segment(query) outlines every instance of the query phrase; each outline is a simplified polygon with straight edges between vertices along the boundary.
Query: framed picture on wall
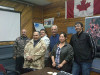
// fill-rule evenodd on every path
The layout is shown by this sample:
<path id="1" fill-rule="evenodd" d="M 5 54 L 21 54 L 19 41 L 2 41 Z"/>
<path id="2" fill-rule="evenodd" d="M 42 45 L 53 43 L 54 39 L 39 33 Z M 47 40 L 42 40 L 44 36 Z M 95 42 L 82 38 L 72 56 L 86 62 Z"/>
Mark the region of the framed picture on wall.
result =
<path id="1" fill-rule="evenodd" d="M 45 29 L 43 25 L 44 24 L 38 23 L 34 23 L 34 26 L 36 31 L 40 31 L 41 29 Z"/>
<path id="2" fill-rule="evenodd" d="M 44 19 L 44 27 L 52 27 L 50 26 L 54 25 L 54 18 L 47 18 L 49 19 Z"/>

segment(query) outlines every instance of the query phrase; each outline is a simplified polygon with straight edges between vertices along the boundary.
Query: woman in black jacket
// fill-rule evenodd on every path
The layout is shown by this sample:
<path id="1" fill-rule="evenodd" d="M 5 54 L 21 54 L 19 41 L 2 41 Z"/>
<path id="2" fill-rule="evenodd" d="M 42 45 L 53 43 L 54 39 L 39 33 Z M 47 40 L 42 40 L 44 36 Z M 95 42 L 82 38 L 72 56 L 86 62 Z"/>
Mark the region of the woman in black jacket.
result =
<path id="1" fill-rule="evenodd" d="M 65 33 L 61 33 L 59 39 L 60 43 L 56 44 L 53 49 L 51 53 L 52 65 L 53 67 L 59 70 L 68 71 L 66 72 L 71 72 L 72 63 L 73 55 L 73 49 L 71 45 L 66 42 L 67 35 Z"/>

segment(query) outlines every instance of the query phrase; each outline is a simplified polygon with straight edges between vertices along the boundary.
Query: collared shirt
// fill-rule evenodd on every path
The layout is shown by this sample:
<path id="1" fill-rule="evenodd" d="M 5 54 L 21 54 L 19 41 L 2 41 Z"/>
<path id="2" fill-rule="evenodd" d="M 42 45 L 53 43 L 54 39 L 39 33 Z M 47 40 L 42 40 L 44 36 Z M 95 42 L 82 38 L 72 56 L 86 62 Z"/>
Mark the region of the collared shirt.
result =
<path id="1" fill-rule="evenodd" d="M 61 48 L 58 46 L 56 53 L 56 57 L 55 60 L 57 67 L 59 65 L 60 61 L 60 56 Z"/>
<path id="2" fill-rule="evenodd" d="M 45 41 L 47 48 L 49 46 L 50 42 L 49 38 L 46 36 L 45 36 L 40 39 L 44 40 L 44 43 Z"/>
<path id="3" fill-rule="evenodd" d="M 39 38 L 38 40 L 34 40 L 34 48 L 36 45 L 40 40 Z"/>
<path id="4" fill-rule="evenodd" d="M 56 36 L 51 36 L 50 39 L 50 46 L 49 44 L 50 48 L 50 52 L 51 52 L 55 44 L 57 44 L 59 41 L 59 34 L 54 35 Z"/>
<path id="5" fill-rule="evenodd" d="M 83 31 L 79 33 L 81 34 L 76 33 L 78 38 L 80 37 L 83 32 Z"/>
<path id="6" fill-rule="evenodd" d="M 56 59 L 56 57 L 60 58 L 57 61 L 60 61 L 58 63 L 60 63 L 58 65 L 61 64 L 64 60 L 68 62 L 66 64 L 64 64 L 64 66 L 61 68 L 61 70 L 66 71 L 66 70 L 69 70 L 71 66 L 72 60 L 73 59 L 73 54 L 74 54 L 72 46 L 66 42 L 65 45 L 62 48 L 60 48 L 60 51 L 57 51 L 58 50 L 58 46 L 59 44 L 57 44 L 54 46 L 53 50 L 52 49 L 51 56 L 54 56 L 54 59 Z M 56 56 L 58 54 L 59 55 L 60 52 L 60 57 L 59 56 Z M 58 68 L 56 67 L 57 70 Z M 56 60 L 55 61 L 56 62 Z M 58 53 L 57 52 L 58 52 Z M 57 53 L 57 54 L 56 54 Z"/>

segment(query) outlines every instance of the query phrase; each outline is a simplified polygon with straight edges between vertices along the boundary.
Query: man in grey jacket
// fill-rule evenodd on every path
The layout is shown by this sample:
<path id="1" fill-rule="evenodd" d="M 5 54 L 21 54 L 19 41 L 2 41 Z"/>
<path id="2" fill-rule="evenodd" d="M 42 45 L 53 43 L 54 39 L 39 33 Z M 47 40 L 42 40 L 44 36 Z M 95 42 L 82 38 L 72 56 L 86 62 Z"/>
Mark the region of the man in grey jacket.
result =
<path id="1" fill-rule="evenodd" d="M 23 73 L 23 69 L 21 68 L 23 68 L 24 60 L 24 49 L 25 45 L 29 42 L 29 38 L 26 36 L 26 32 L 27 32 L 24 28 L 22 31 L 22 35 L 16 39 L 15 43 L 14 44 L 14 49 L 15 47 L 14 52 L 14 58 L 16 61 L 16 70 L 20 72 L 21 73 Z"/>

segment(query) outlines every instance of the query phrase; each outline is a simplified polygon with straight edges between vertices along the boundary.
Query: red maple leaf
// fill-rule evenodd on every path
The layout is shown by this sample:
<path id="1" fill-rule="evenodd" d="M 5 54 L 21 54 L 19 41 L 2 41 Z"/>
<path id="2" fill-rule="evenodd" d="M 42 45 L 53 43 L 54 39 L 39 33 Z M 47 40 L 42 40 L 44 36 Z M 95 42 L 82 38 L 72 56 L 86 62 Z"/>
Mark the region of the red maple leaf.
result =
<path id="1" fill-rule="evenodd" d="M 86 3 L 86 0 L 82 0 L 81 3 L 81 5 L 77 5 L 77 9 L 79 9 L 79 11 L 87 10 L 88 7 L 90 7 L 90 2 L 88 3 Z"/>

